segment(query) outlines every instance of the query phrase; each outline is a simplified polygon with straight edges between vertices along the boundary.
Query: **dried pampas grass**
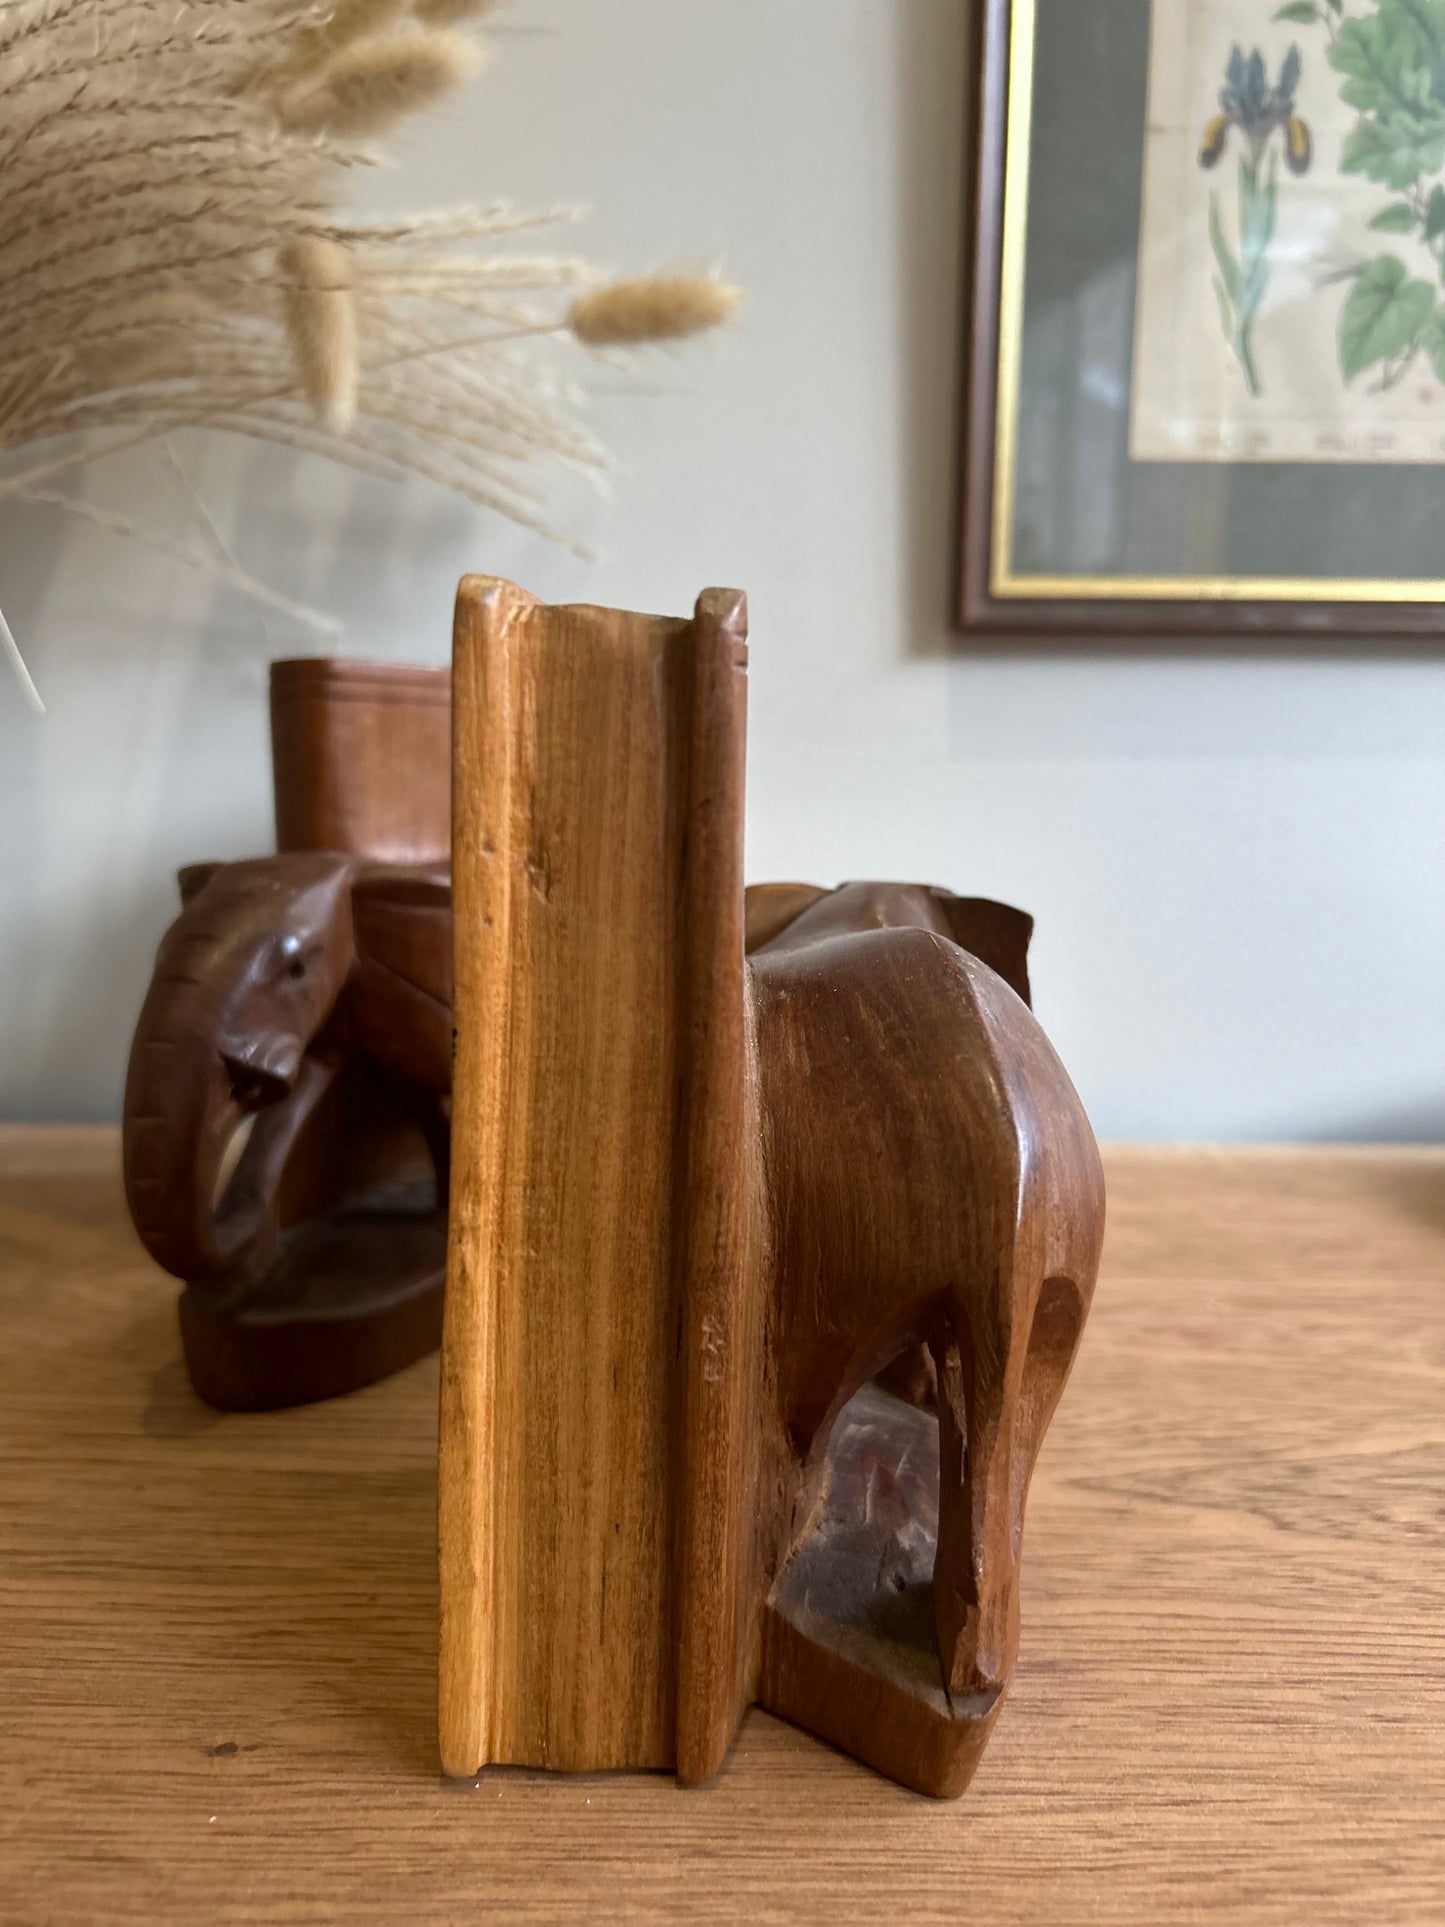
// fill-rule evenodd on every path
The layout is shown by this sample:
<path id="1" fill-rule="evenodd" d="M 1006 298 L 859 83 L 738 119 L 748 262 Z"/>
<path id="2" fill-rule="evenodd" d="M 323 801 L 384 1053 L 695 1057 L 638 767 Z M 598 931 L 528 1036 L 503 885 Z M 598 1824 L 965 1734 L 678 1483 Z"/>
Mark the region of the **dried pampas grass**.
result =
<path id="1" fill-rule="evenodd" d="M 406 0 L 335 0 L 333 7 L 313 28 L 297 36 L 291 65 L 298 71 L 323 64 L 327 58 L 394 25 L 407 11 Z"/>
<path id="2" fill-rule="evenodd" d="M 474 22 L 500 10 L 501 0 L 415 0 L 413 11 L 418 19 L 436 25 L 454 25 L 469 21 Z"/>
<path id="3" fill-rule="evenodd" d="M 371 160 L 374 141 L 463 83 L 482 63 L 475 29 L 497 10 L 492 0 L 0 0 L 0 452 L 12 451 L 0 496 L 63 501 L 48 484 L 83 460 L 205 426 L 326 455 L 382 477 L 419 475 L 535 528 L 547 529 L 531 469 L 541 459 L 595 472 L 603 453 L 575 418 L 550 343 L 606 348 L 686 338 L 727 318 L 738 295 L 717 278 L 662 277 L 599 288 L 585 262 L 514 245 L 568 215 L 489 206 L 377 222 L 348 218 L 339 207 L 348 171 Z M 188 559 L 242 580 L 213 541 Z M 0 653 L 18 655 L 0 616 Z"/>

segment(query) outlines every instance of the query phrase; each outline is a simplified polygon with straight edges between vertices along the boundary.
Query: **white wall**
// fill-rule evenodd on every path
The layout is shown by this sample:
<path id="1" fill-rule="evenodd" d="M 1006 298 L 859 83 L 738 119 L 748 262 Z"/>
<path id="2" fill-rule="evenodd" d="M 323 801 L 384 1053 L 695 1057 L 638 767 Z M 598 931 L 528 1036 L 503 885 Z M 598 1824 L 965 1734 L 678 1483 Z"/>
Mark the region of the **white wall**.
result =
<path id="1" fill-rule="evenodd" d="M 189 443 L 183 455 L 241 561 L 287 592 L 340 612 L 354 653 L 442 660 L 455 578 L 467 568 L 512 574 L 543 596 L 678 612 L 710 582 L 747 587 L 754 616 L 748 870 L 754 878 L 911 875 L 1012 899 L 1036 911 L 1036 1000 L 1104 1135 L 1143 1138 L 1438 1137 L 1445 1128 L 1445 653 L 1215 656 L 1196 650 L 947 653 L 965 56 L 963 0 L 518 0 L 497 67 L 371 191 L 389 206 L 481 198 L 591 200 L 583 245 L 620 269 L 719 257 L 753 292 L 749 313 L 727 341 L 647 363 L 630 395 L 609 377 L 596 420 L 620 458 L 612 504 L 563 490 L 558 509 L 604 556 L 591 567 L 419 486 L 399 492 L 221 442 Z M 266 657 L 312 650 L 308 637 L 156 555 L 41 510 L 6 506 L 0 520 L 0 597 L 51 704 L 38 724 L 0 679 L 0 1116 L 113 1116 L 132 1022 L 181 860 L 264 850 L 270 838 L 264 702 Z M 89 496 L 183 532 L 186 502 L 159 455 L 93 470 Z"/>

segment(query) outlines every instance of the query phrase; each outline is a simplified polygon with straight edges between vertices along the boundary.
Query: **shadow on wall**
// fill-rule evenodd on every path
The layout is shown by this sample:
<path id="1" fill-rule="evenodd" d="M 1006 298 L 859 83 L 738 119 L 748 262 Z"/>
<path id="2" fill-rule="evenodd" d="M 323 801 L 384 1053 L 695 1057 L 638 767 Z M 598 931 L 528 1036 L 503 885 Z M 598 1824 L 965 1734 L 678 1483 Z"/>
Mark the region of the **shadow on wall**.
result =
<path id="1" fill-rule="evenodd" d="M 894 261 L 890 264 L 898 302 L 898 336 L 901 352 L 899 472 L 903 479 L 904 604 L 905 634 L 899 641 L 902 653 L 917 660 L 950 653 L 957 541 L 962 383 L 964 224 L 963 184 L 973 88 L 968 8 L 937 0 L 912 0 L 893 10 L 898 45 L 896 121 L 900 139 Z"/>
<path id="2" fill-rule="evenodd" d="M 1300 1134 L 1302 1139 L 1320 1143 L 1407 1145 L 1445 1143 L 1445 1088 L 1439 1098 L 1371 1114 L 1350 1116 L 1317 1131 Z M 1445 1229 L 1445 1194 L 1441 1195 L 1437 1217 Z"/>
<path id="3" fill-rule="evenodd" d="M 10 667 L 0 661 L 0 873 L 7 920 L 33 912 L 43 857 L 41 786 L 41 739 L 37 722 Z M 6 540 L 0 550 L 0 605 L 43 692 L 48 664 L 37 640 L 43 627 L 38 617 L 61 564 L 64 535 L 59 514 L 7 501 L 4 509 Z"/>
<path id="4" fill-rule="evenodd" d="M 277 626 L 270 656 L 348 655 L 436 664 L 449 660 L 452 605 L 458 575 L 483 561 L 479 531 L 489 520 L 473 505 L 428 483 L 383 481 L 276 449 L 248 446 L 226 486 L 227 499 L 235 503 L 235 550 L 274 587 L 343 625 L 331 641 L 285 622 Z"/>
<path id="5" fill-rule="evenodd" d="M 175 869 L 183 860 L 239 854 L 271 836 L 264 764 L 245 780 L 264 732 L 264 655 L 249 604 L 136 541 L 124 540 L 53 509 L 15 507 L 6 514 L 0 568 L 7 612 L 26 650 L 50 713 L 37 718 L 7 689 L 0 715 L 0 952 L 8 994 L 0 1015 L 0 1116 L 84 1122 L 116 1116 L 129 1036 L 161 933 L 175 914 Z M 150 450 L 101 466 L 82 479 L 84 496 L 172 534 L 175 504 Z"/>
<path id="6" fill-rule="evenodd" d="M 46 795 L 47 776 L 55 761 L 46 720 L 34 714 L 9 666 L 0 661 L 0 972 L 6 984 L 7 1012 L 0 1019 L 0 1121 L 26 1116 L 39 1065 L 31 1013 L 35 987 L 47 967 L 46 922 L 54 887 Z M 4 506 L 4 541 L 0 548 L 0 604 L 43 696 L 58 677 L 62 639 L 52 637 L 53 647 L 45 647 L 44 609 L 64 564 L 65 518 L 57 511 L 9 501 Z"/>

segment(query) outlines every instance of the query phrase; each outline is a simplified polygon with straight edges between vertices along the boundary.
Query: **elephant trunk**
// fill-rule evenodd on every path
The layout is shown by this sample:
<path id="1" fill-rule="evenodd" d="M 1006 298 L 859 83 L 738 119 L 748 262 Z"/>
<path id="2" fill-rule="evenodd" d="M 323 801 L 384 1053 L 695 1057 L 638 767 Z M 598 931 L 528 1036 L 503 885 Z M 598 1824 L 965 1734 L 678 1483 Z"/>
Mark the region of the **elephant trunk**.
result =
<path id="1" fill-rule="evenodd" d="M 149 1254 L 167 1271 L 189 1282 L 252 1274 L 273 1256 L 277 1228 L 273 1207 L 284 1165 L 297 1135 L 335 1073 L 333 1068 L 303 1055 L 300 1040 L 283 1037 L 229 1049 L 208 1035 L 208 1011 L 186 981 L 158 974 L 144 1005 L 132 1047 L 125 1097 L 123 1143 L 125 1190 L 133 1222 Z M 254 1113 L 255 1125 L 234 1172 L 221 1190 L 225 1159 L 241 1124 Z"/>
<path id="2" fill-rule="evenodd" d="M 216 1276 L 245 1261 L 261 1236 L 263 1213 L 251 1199 L 243 1209 L 218 1210 L 217 1193 L 226 1152 L 247 1113 L 228 1065 L 206 1035 L 198 997 L 187 996 L 188 985 L 159 974 L 152 983 L 133 1041 L 125 1096 L 123 1149 L 126 1195 L 133 1222 L 150 1255 L 168 1272 L 188 1280 Z"/>

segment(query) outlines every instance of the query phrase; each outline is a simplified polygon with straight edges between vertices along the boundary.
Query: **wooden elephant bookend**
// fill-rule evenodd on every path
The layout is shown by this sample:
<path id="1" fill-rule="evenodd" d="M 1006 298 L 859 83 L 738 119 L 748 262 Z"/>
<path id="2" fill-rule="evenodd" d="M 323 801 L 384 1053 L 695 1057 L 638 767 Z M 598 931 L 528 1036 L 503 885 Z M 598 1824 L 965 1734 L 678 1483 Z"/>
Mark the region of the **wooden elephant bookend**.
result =
<path id="1" fill-rule="evenodd" d="M 193 865 L 181 874 L 182 913 L 164 939 L 132 1049 L 124 1128 L 126 1184 L 135 1226 L 154 1259 L 186 1284 L 178 1306 L 186 1365 L 199 1395 L 221 1408 L 251 1410 L 298 1404 L 354 1391 L 410 1364 L 441 1342 L 452 1060 L 451 751 L 450 671 L 319 658 L 273 664 L 271 706 L 278 855 L 244 862 Z M 746 892 L 748 950 L 771 943 L 801 913 L 933 926 L 987 962 L 1026 1000 L 1029 918 L 1004 907 L 931 890 L 855 884 L 835 893 L 800 885 L 763 886 Z M 890 1369 L 889 1383 L 930 1396 L 932 1369 L 918 1347 Z"/>
<path id="2" fill-rule="evenodd" d="M 1022 1515 L 1033 1462 L 1069 1370 L 1094 1287 L 1104 1217 L 1100 1161 L 1078 1097 L 1025 1002 L 979 952 L 1021 981 L 1026 919 L 922 889 L 865 885 L 830 893 L 785 887 L 744 895 L 742 868 L 747 613 L 741 595 L 710 591 L 681 622 L 541 604 L 507 583 L 471 577 L 459 595 L 453 676 L 456 1062 L 440 1463 L 440 1736 L 448 1774 L 504 1762 L 564 1770 L 671 1769 L 688 1785 L 716 1774 L 747 1706 L 755 1701 L 923 1793 L 955 1796 L 969 1781 L 999 1710 L 1017 1651 Z M 923 1347 L 931 1360 L 935 1414 L 897 1396 L 877 1374 Z"/>
<path id="3" fill-rule="evenodd" d="M 165 937 L 133 1042 L 124 1106 L 124 1173 L 132 1221 L 154 1259 L 186 1284 L 178 1305 L 186 1366 L 199 1395 L 222 1408 L 255 1409 L 303 1403 L 356 1389 L 413 1362 L 439 1344 L 444 1280 L 451 1065 L 450 678 L 448 670 L 316 659 L 273 665 L 271 709 L 279 854 L 250 861 L 194 866 L 181 874 L 182 913 Z"/>

